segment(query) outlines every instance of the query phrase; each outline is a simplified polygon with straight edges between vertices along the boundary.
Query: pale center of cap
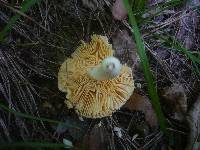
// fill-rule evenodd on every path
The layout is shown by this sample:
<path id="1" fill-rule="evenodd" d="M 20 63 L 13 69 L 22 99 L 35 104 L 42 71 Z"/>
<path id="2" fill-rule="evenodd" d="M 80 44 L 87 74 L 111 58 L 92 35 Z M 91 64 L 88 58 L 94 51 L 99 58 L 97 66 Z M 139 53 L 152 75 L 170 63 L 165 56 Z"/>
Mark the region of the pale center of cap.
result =
<path id="1" fill-rule="evenodd" d="M 116 57 L 110 56 L 103 59 L 101 63 L 90 70 L 89 73 L 90 76 L 97 80 L 106 80 L 111 79 L 118 76 L 120 73 L 121 68 L 121 64 L 119 60 Z"/>
<path id="2" fill-rule="evenodd" d="M 115 64 L 114 63 L 111 63 L 107 64 L 106 68 L 111 71 L 114 69 L 115 69 Z"/>

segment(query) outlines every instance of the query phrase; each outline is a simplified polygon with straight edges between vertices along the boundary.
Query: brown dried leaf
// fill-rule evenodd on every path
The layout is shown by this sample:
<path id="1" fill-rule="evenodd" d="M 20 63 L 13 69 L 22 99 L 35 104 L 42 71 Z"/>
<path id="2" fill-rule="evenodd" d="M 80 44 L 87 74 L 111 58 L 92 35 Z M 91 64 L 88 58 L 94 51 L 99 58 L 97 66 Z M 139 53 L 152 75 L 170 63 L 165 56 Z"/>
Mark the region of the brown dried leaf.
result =
<path id="1" fill-rule="evenodd" d="M 189 117 L 188 115 L 187 119 L 189 123 L 190 129 L 190 133 L 187 145 L 186 150 L 194 150 L 199 149 L 200 145 L 199 139 L 200 135 L 200 108 L 199 110 L 200 106 L 200 96 L 199 96 L 193 106 L 189 113 Z"/>
<path id="2" fill-rule="evenodd" d="M 183 85 L 177 84 L 173 84 L 172 86 L 164 89 L 164 94 L 163 96 L 165 100 L 170 107 L 170 109 L 174 114 L 174 118 L 179 120 L 183 120 L 186 112 L 187 112 L 187 98 L 183 87 L 181 86 Z"/>
<path id="3" fill-rule="evenodd" d="M 120 30 L 113 34 L 112 37 L 113 44 L 113 48 L 115 51 L 115 56 L 119 58 L 122 63 L 125 64 L 125 63 L 132 68 L 134 68 L 137 64 L 138 66 L 138 60 L 136 52 L 136 46 L 134 41 L 131 35 L 125 30 Z"/>
<path id="4" fill-rule="evenodd" d="M 125 19 L 127 15 L 127 11 L 123 3 L 123 0 L 116 0 L 114 4 L 113 3 L 112 12 L 113 17 L 117 20 L 121 20 Z"/>
<path id="5" fill-rule="evenodd" d="M 153 109 L 149 99 L 147 98 L 149 97 L 143 96 L 141 95 L 136 93 L 135 91 L 133 94 L 124 106 L 126 108 L 130 110 L 136 110 L 144 112 L 145 116 L 145 120 L 148 122 L 151 127 L 157 127 L 158 125 L 158 123 L 156 115 Z"/>

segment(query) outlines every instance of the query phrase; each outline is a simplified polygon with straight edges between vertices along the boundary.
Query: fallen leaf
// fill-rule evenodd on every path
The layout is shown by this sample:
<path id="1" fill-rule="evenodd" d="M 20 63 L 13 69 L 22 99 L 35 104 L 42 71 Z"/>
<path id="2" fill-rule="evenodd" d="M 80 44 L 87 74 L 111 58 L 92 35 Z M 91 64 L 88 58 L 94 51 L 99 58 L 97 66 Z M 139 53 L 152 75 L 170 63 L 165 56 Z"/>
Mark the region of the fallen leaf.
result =
<path id="1" fill-rule="evenodd" d="M 187 98 L 183 87 L 181 86 L 183 85 L 178 84 L 174 83 L 176 84 L 173 84 L 169 87 L 164 89 L 164 93 L 163 95 L 165 102 L 170 106 L 170 110 L 173 114 L 174 112 L 174 119 L 183 120 L 185 117 L 185 115 L 187 111 Z"/>
<path id="2" fill-rule="evenodd" d="M 132 111 L 136 110 L 138 111 L 142 111 L 145 115 L 145 119 L 149 124 L 152 127 L 157 127 L 158 125 L 158 123 L 156 115 L 153 109 L 149 99 L 147 98 L 149 97 L 143 96 L 141 95 L 135 92 L 134 92 L 130 98 L 127 102 L 123 107 L 124 107 Z"/>
<path id="3" fill-rule="evenodd" d="M 123 0 L 116 0 L 114 4 L 113 3 L 112 12 L 113 17 L 117 20 L 121 20 L 125 19 L 127 15 L 127 11 L 123 3 Z"/>
<path id="4" fill-rule="evenodd" d="M 138 61 L 139 60 L 136 53 L 136 46 L 134 41 L 131 35 L 125 30 L 120 30 L 118 31 L 112 35 L 112 41 L 113 48 L 115 51 L 115 56 L 118 57 L 123 64 L 127 64 L 129 67 L 133 68 L 139 64 Z"/>
<path id="5" fill-rule="evenodd" d="M 200 145 L 200 108 L 199 110 L 200 106 L 200 96 L 199 96 L 193 106 L 189 112 L 189 114 L 187 118 L 189 124 L 190 130 L 190 132 L 189 137 L 187 141 L 188 141 L 186 148 L 186 150 L 195 150 L 199 149 Z"/>

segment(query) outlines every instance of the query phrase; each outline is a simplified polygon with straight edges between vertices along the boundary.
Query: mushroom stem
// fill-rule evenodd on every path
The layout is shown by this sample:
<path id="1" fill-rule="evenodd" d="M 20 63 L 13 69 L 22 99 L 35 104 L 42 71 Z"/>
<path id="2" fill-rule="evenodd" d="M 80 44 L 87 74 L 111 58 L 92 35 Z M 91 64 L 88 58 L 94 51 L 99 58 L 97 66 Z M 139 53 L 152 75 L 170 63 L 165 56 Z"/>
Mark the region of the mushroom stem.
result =
<path id="1" fill-rule="evenodd" d="M 119 60 L 115 57 L 110 56 L 110 57 L 105 58 L 102 62 L 93 68 L 89 70 L 89 75 L 93 78 L 97 80 L 107 80 L 112 79 L 116 77 L 120 74 L 121 66 L 121 64 Z"/>

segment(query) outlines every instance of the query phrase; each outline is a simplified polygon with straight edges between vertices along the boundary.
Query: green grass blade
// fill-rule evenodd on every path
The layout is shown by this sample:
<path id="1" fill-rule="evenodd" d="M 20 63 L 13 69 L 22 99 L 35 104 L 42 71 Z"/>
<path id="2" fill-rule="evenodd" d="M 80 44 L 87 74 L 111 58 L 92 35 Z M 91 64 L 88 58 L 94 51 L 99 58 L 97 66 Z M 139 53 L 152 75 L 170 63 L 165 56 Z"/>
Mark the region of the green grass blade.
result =
<path id="1" fill-rule="evenodd" d="M 12 27 L 15 23 L 20 17 L 21 15 L 19 14 L 17 14 L 12 17 L 10 19 L 7 24 L 0 33 L 0 42 L 3 41 L 4 37 L 5 37 L 6 33 L 10 31 Z M 32 6 L 36 4 L 36 3 L 42 1 L 40 0 L 26 0 L 21 6 L 21 7 L 20 11 L 23 12 L 24 12 L 28 11 L 31 7 Z"/>
<path id="2" fill-rule="evenodd" d="M 148 84 L 148 90 L 150 97 L 152 101 L 152 104 L 156 114 L 157 115 L 161 130 L 165 133 L 167 134 L 166 129 L 166 121 L 163 112 L 162 112 L 159 100 L 152 75 L 151 73 L 149 64 L 147 56 L 145 50 L 144 43 L 143 43 L 139 29 L 134 15 L 133 16 L 132 10 L 129 4 L 128 0 L 124 0 L 124 3 L 126 8 L 128 12 L 129 20 L 131 24 L 134 31 L 134 35 L 137 47 L 137 52 L 140 58 L 143 68 L 145 78 Z"/>
<path id="3" fill-rule="evenodd" d="M 45 118 L 41 117 L 39 117 L 41 118 L 30 115 L 19 112 L 13 110 L 8 108 L 2 104 L 0 104 L 0 109 L 4 110 L 5 111 L 9 112 L 17 116 L 32 120 L 41 121 L 47 122 L 55 124 L 60 124 L 67 127 L 72 128 L 74 128 L 79 130 L 81 129 L 75 126 L 76 125 L 67 124 L 63 122 L 55 120 Z"/>
<path id="4" fill-rule="evenodd" d="M 190 51 L 186 48 L 181 45 L 177 40 L 173 39 L 173 41 L 174 41 L 172 46 L 178 50 L 179 51 L 183 53 L 184 54 L 194 62 L 200 64 L 200 58 L 192 54 L 191 51 Z"/>
<path id="5" fill-rule="evenodd" d="M 189 50 L 183 46 L 181 46 L 183 45 L 174 38 L 170 35 L 166 33 L 165 34 L 164 36 L 156 35 L 153 36 L 157 39 L 162 39 L 163 41 L 164 46 L 165 46 L 171 49 L 173 48 L 173 49 L 182 53 L 183 54 L 193 63 L 194 69 L 198 74 L 200 77 L 200 68 L 197 66 L 200 65 L 200 57 L 196 56 Z"/>
<path id="6" fill-rule="evenodd" d="M 133 15 L 138 15 L 140 16 L 148 12 L 159 8 L 160 11 L 157 13 L 155 14 L 157 14 L 167 9 L 169 9 L 178 5 L 183 4 L 184 0 L 170 0 L 172 1 L 168 1 L 164 3 L 160 3 L 147 8 L 144 7 L 144 5 L 142 10 L 140 10 L 136 8 L 136 10 L 133 10 Z M 138 6 L 141 7 L 143 6 Z"/>
<path id="7" fill-rule="evenodd" d="M 194 72 L 195 70 L 200 77 L 200 68 L 197 66 L 200 65 L 200 58 L 199 58 L 195 56 L 187 49 L 183 47 L 178 43 L 174 43 L 176 44 L 173 43 L 173 49 L 174 48 L 185 55 L 186 55 L 186 56 L 190 61 L 191 59 L 191 61 L 193 64 Z"/>
<path id="8" fill-rule="evenodd" d="M 135 1 L 135 6 L 133 7 L 134 9 L 135 10 L 140 12 L 144 10 L 145 9 L 145 5 L 147 0 L 135 0 L 134 3 Z"/>
<path id="9" fill-rule="evenodd" d="M 160 15 L 163 11 L 174 7 L 179 5 L 183 4 L 184 1 L 182 0 L 171 0 L 171 1 L 159 4 L 156 5 L 146 9 L 145 11 L 142 11 L 142 13 L 139 13 L 140 16 L 153 10 L 157 12 L 151 15 L 147 18 L 142 18 L 136 22 L 143 24 L 146 23 L 151 23 L 151 20 L 155 17 Z"/>
<path id="10" fill-rule="evenodd" d="M 39 142 L 14 142 L 16 143 L 3 144 L 5 143 L 0 143 L 0 149 L 11 148 L 48 148 L 52 149 L 59 148 L 71 148 L 71 146 L 68 146 L 64 144 L 55 143 Z"/>

